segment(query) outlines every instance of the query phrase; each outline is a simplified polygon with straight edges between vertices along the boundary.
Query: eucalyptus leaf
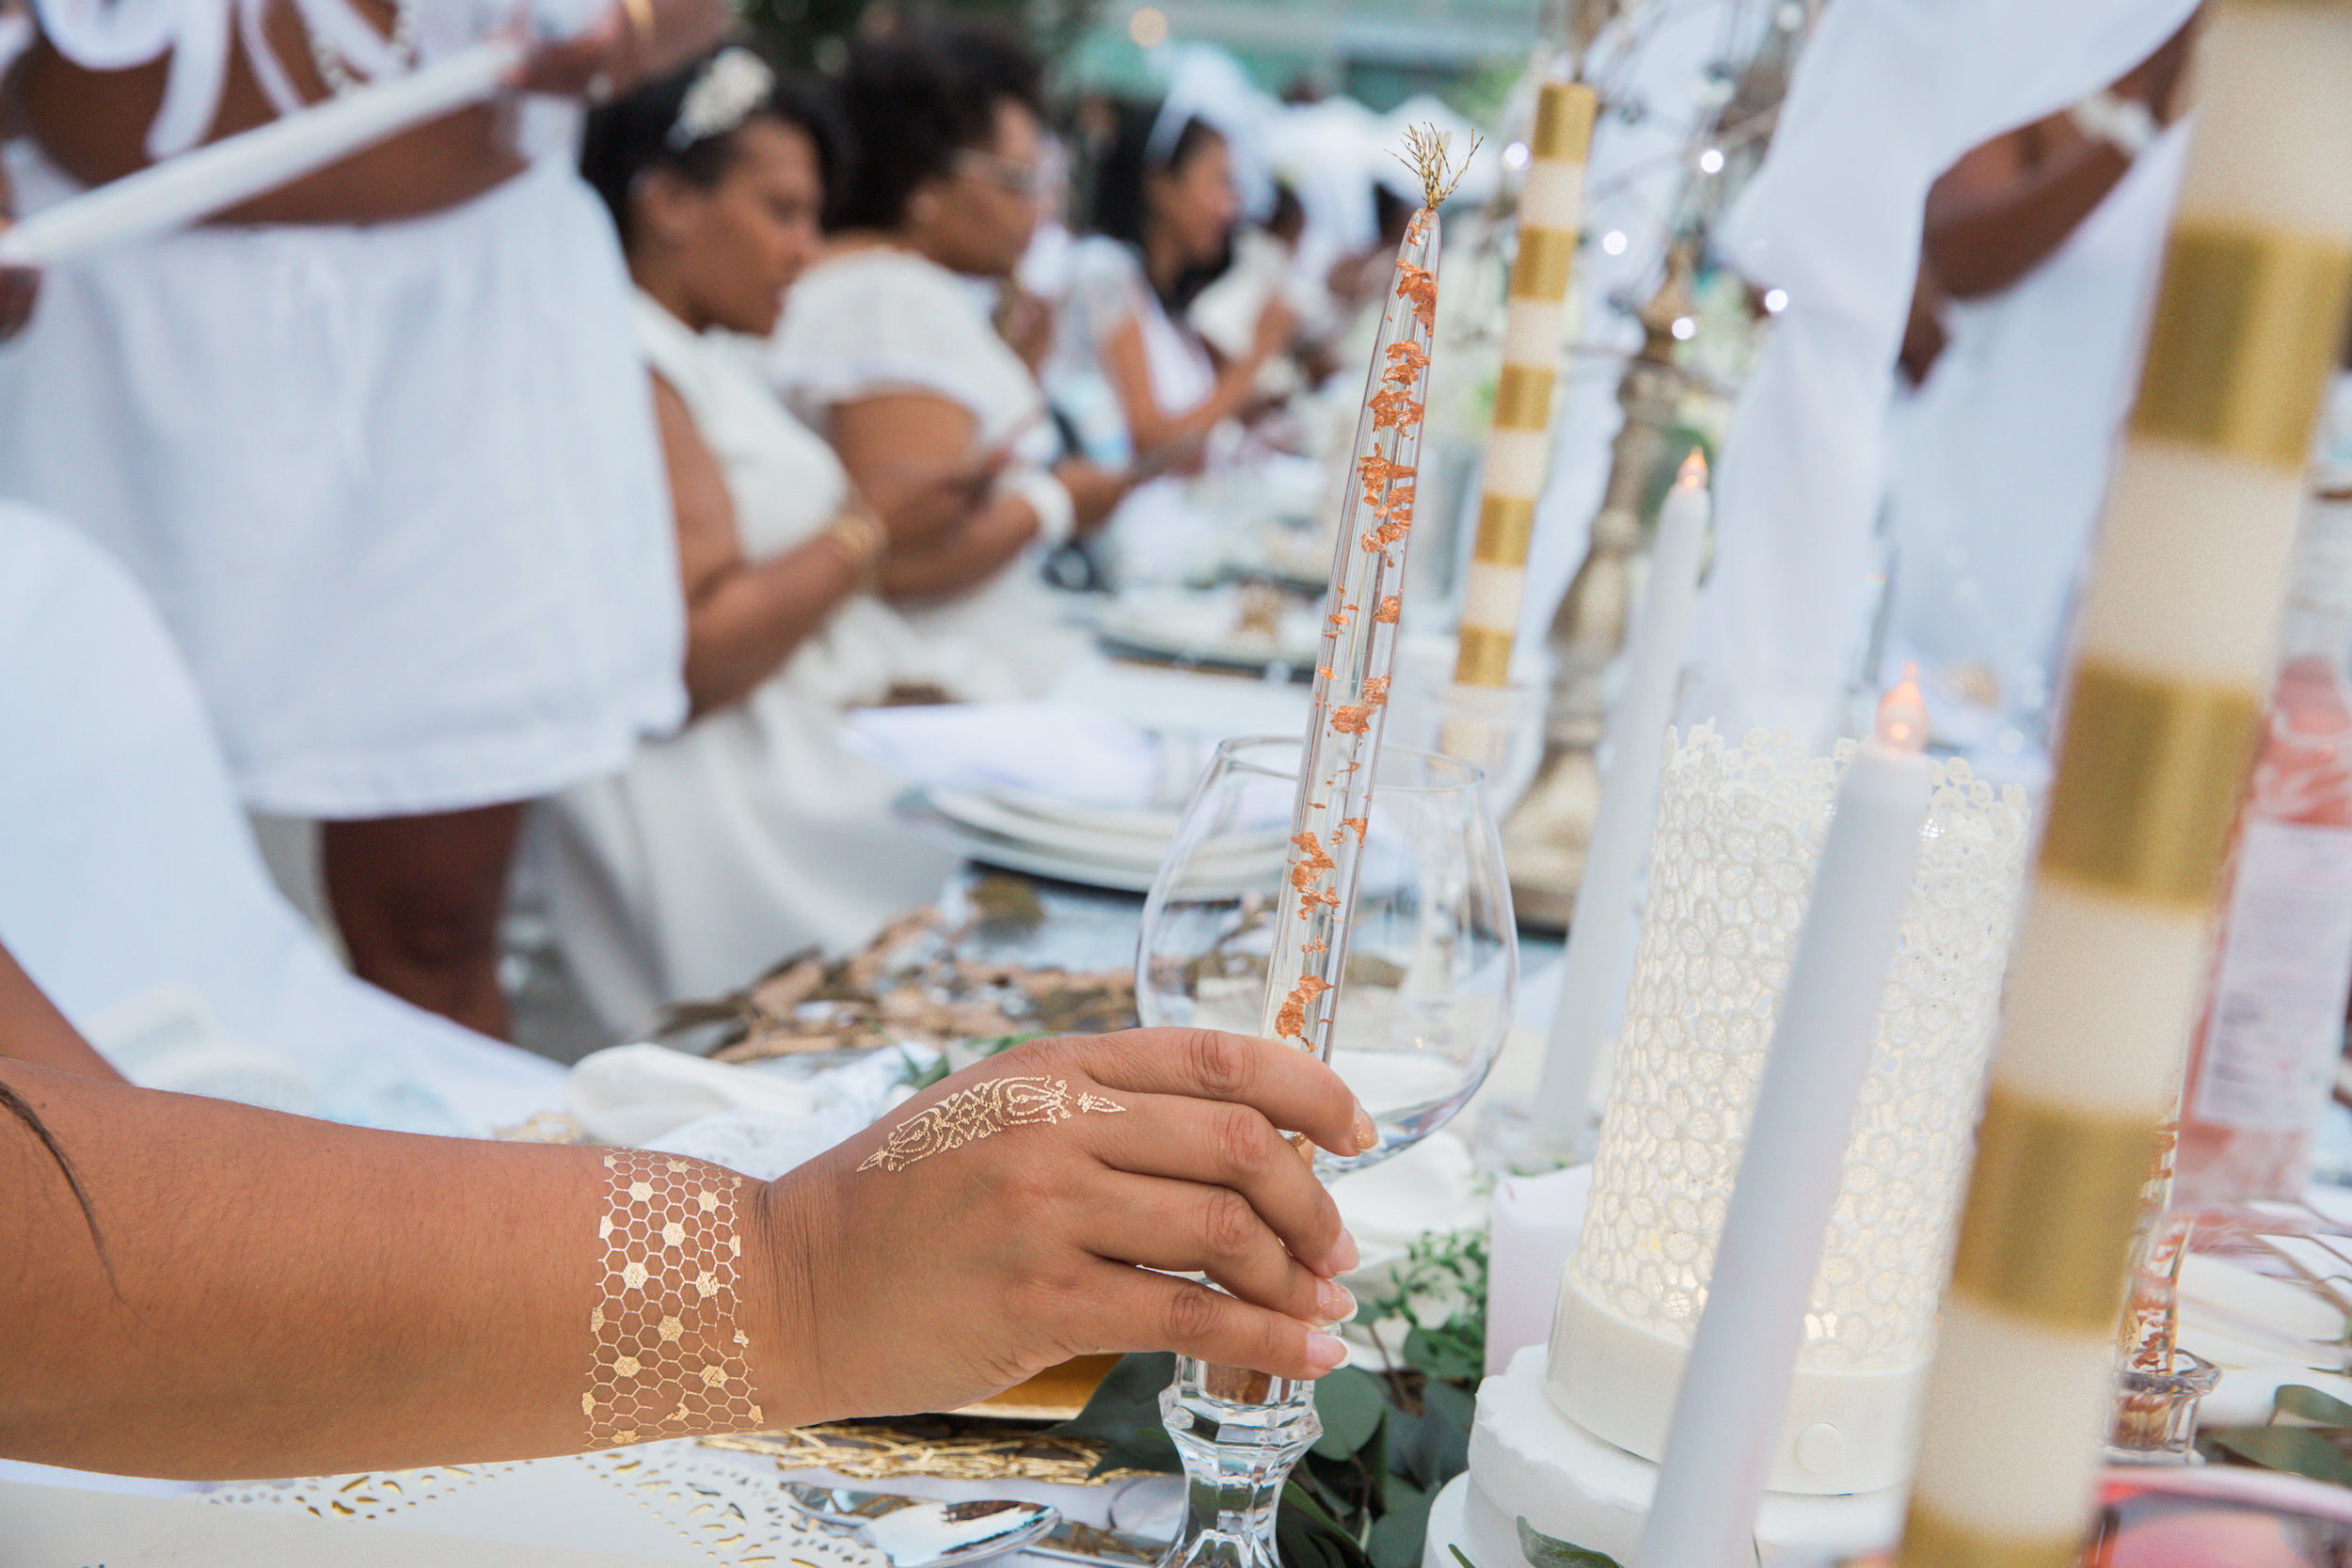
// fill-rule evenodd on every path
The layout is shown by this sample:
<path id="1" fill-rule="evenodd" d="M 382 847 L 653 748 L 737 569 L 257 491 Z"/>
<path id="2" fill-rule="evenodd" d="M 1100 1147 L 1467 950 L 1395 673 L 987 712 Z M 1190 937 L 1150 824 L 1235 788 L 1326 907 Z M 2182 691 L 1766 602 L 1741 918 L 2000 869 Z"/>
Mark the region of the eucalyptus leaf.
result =
<path id="1" fill-rule="evenodd" d="M 1424 1407 L 1467 1433 L 1474 1421 L 1476 1402 L 1474 1394 L 1455 1384 L 1444 1382 L 1433 1382 L 1423 1386 L 1422 1396 Z"/>
<path id="2" fill-rule="evenodd" d="M 1176 1358 L 1167 1352 L 1125 1354 L 1105 1377 L 1078 1416 L 1046 1429 L 1051 1434 L 1087 1439 L 1105 1445 L 1097 1472 L 1118 1468 L 1132 1468 L 1171 1473 L 1181 1471 L 1181 1461 L 1162 1421 L 1158 1402 L 1160 1392 L 1173 1383 Z"/>
<path id="3" fill-rule="evenodd" d="M 1523 1555 L 1534 1568 L 1623 1568 L 1614 1558 L 1550 1537 L 1534 1529 L 1523 1515 L 1516 1519 L 1518 1536 Z"/>
<path id="4" fill-rule="evenodd" d="M 2258 1426 L 2221 1429 L 2205 1434 L 2211 1443 L 2228 1453 L 2261 1467 L 2298 1475 L 2338 1486 L 2352 1486 L 2352 1462 L 2319 1432 L 2309 1427 Z"/>
<path id="5" fill-rule="evenodd" d="M 1295 1481 L 1286 1483 L 1277 1513 L 1277 1549 L 1285 1568 L 1373 1568 L 1360 1544 Z"/>
<path id="6" fill-rule="evenodd" d="M 1457 1409 L 1446 1395 L 1458 1395 L 1465 1405 L 1469 1399 L 1449 1385 L 1431 1383 L 1422 1388 L 1423 1409 L 1416 1415 L 1391 1409 L 1389 1432 L 1389 1468 L 1410 1479 L 1417 1485 L 1432 1491 L 1467 1467 L 1470 1425 L 1468 1411 Z"/>
<path id="7" fill-rule="evenodd" d="M 1413 1488 L 1411 1499 L 1400 1499 L 1374 1524 L 1365 1545 L 1374 1568 L 1418 1568 L 1423 1554 L 1429 1512 L 1433 1497 Z"/>
<path id="8" fill-rule="evenodd" d="M 1438 1330 L 1410 1329 L 1402 1351 L 1406 1363 L 1432 1378 L 1454 1381 L 1477 1381 L 1483 1370 L 1485 1349 L 1483 1331 L 1471 1334 L 1451 1323 Z"/>
<path id="9" fill-rule="evenodd" d="M 1366 1446 L 1375 1436 L 1388 1407 L 1378 1382 L 1362 1369 L 1343 1367 L 1327 1375 L 1314 1385 L 1314 1405 L 1324 1430 L 1312 1450 L 1327 1458 L 1345 1458 Z"/>
<path id="10" fill-rule="evenodd" d="M 2313 1387 L 2298 1385 L 2284 1385 L 2276 1389 L 2274 1396 L 2274 1412 L 2311 1426 L 2352 1430 L 2352 1405 Z"/>

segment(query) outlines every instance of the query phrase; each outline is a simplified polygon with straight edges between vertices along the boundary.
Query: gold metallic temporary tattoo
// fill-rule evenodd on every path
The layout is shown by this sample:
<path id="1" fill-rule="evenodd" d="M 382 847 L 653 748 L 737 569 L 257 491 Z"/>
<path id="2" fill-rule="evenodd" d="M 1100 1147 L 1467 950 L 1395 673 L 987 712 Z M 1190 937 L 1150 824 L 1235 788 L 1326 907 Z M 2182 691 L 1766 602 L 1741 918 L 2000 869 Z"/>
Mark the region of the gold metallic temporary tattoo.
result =
<path id="1" fill-rule="evenodd" d="M 764 1418 L 753 1397 L 746 1337 L 737 1323 L 735 1284 L 741 1245 L 734 1202 L 745 1178 L 697 1160 L 620 1148 L 606 1154 L 609 1206 L 598 1230 L 605 1248 L 596 1301 L 589 1320 L 596 1343 L 588 1388 L 581 1401 L 592 1449 L 657 1439 L 758 1430 Z"/>
<path id="2" fill-rule="evenodd" d="M 1009 1076 L 987 1081 L 958 1091 L 895 1127 L 882 1148 L 867 1157 L 857 1169 L 899 1170 L 932 1154 L 956 1148 L 1012 1126 L 1062 1122 L 1080 1113 L 1123 1113 L 1127 1107 L 1085 1090 L 1073 1091 L 1067 1081 L 1038 1076 Z"/>

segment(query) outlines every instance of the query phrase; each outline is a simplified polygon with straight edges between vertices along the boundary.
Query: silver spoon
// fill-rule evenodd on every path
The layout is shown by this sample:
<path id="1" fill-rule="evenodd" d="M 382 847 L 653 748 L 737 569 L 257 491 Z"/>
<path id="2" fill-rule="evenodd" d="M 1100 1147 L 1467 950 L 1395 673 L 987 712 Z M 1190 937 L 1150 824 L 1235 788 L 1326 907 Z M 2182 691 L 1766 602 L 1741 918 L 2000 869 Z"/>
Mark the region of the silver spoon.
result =
<path id="1" fill-rule="evenodd" d="M 1009 1499 L 980 1499 L 957 1503 L 787 1482 L 786 1492 L 802 1510 L 821 1523 L 840 1528 L 882 1553 L 896 1568 L 935 1568 L 972 1562 L 1017 1550 L 1044 1537 L 1063 1522 L 1058 1510 L 1046 1505 Z"/>

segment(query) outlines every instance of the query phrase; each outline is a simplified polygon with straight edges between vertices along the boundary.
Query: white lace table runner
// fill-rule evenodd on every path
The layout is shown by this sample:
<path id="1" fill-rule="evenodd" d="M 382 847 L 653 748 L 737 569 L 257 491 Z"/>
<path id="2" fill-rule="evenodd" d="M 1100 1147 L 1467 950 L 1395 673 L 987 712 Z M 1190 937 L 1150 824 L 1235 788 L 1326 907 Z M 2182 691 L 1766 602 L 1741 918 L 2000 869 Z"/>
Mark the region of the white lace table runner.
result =
<path id="1" fill-rule="evenodd" d="M 557 1545 L 577 1544 L 582 1532 L 596 1533 L 596 1522 L 565 1506 L 558 1529 L 549 1498 L 578 1501 L 583 1473 L 599 1483 L 590 1497 L 612 1497 L 617 1510 L 639 1509 L 691 1552 L 678 1558 L 744 1568 L 888 1568 L 879 1553 L 813 1525 L 787 1500 L 772 1459 L 709 1450 L 688 1439 L 569 1457 L 517 1463 L 451 1466 L 223 1486 L 207 1494 L 212 1504 L 305 1514 L 325 1520 L 399 1525 L 459 1535 L 495 1533 L 498 1537 Z"/>

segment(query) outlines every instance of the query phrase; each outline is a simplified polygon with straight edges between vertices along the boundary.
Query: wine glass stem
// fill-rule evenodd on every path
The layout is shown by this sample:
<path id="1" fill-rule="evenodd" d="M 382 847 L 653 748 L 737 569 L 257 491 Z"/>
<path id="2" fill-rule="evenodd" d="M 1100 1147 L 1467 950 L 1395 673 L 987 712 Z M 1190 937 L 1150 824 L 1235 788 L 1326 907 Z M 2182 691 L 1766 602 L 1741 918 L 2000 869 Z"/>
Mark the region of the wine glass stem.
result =
<path id="1" fill-rule="evenodd" d="M 1323 1432 L 1313 1405 L 1313 1385 L 1185 1357 L 1179 1359 L 1177 1380 L 1160 1396 L 1164 1422 L 1174 1439 L 1187 1476 L 1186 1513 L 1182 1530 L 1162 1560 L 1159 1568 L 1279 1568 L 1275 1534 L 1278 1505 L 1290 1470 Z"/>

